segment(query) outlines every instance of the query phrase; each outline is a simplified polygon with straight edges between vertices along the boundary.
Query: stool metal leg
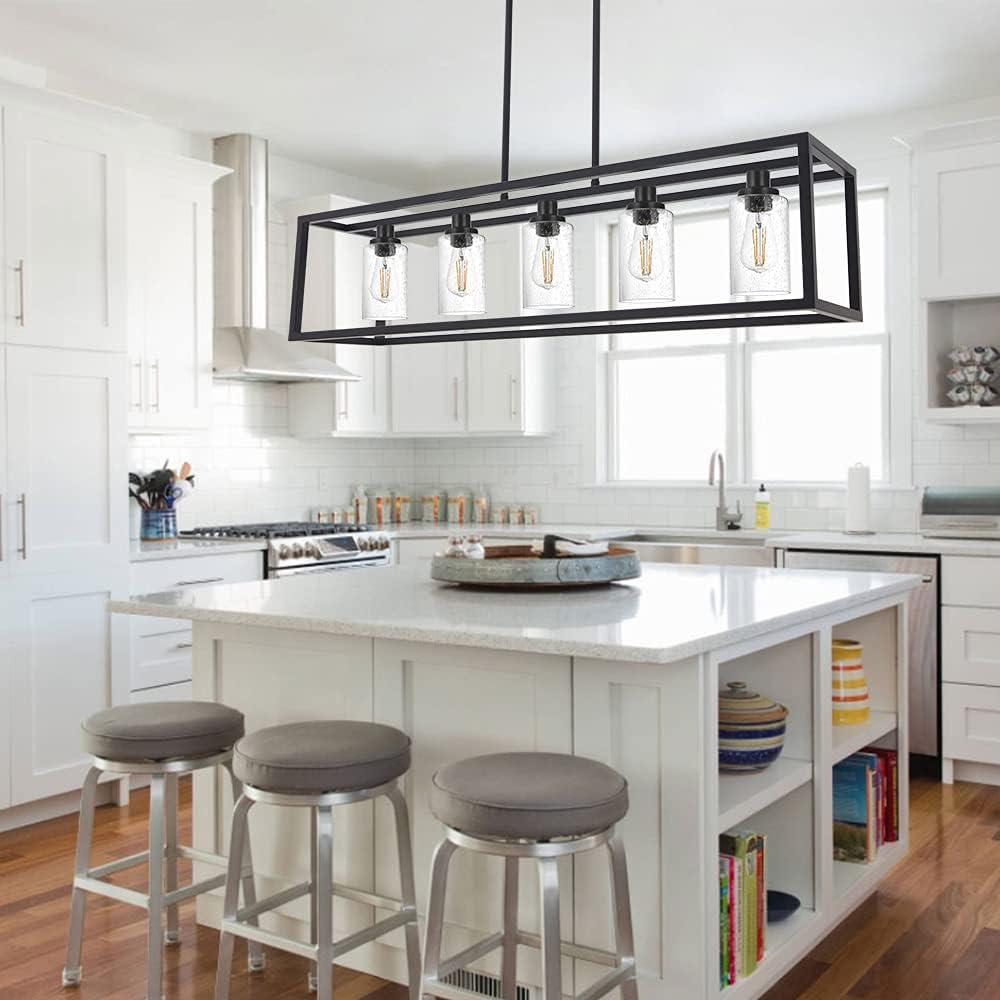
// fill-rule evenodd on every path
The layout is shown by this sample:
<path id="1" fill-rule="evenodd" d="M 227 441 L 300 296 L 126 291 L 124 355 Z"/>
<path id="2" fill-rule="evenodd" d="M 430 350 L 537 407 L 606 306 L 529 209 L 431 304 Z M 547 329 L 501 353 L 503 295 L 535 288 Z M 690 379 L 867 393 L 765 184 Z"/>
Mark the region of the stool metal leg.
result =
<path id="1" fill-rule="evenodd" d="M 177 821 L 178 777 L 172 773 L 165 776 L 165 846 L 166 892 L 170 893 L 178 888 L 178 838 Z M 178 913 L 178 903 L 167 906 L 165 941 L 168 945 L 178 943 L 180 939 Z"/>
<path id="2" fill-rule="evenodd" d="M 248 907 L 256 904 L 256 892 L 254 879 L 250 836 L 247 828 L 243 843 L 243 874 L 241 882 L 244 906 Z M 266 962 L 263 947 L 259 942 L 249 941 L 248 946 L 248 968 L 252 973 L 264 970 Z M 242 794 L 242 784 L 233 772 L 231 761 L 227 761 L 222 765 L 229 774 L 234 805 Z M 259 921 L 256 916 L 248 920 L 254 926 L 259 926 Z"/>
<path id="3" fill-rule="evenodd" d="M 562 1000 L 560 912 L 558 862 L 553 858 L 539 859 L 541 916 L 542 920 L 541 941 L 543 988 L 543 1000 Z"/>
<path id="4" fill-rule="evenodd" d="M 393 807 L 395 819 L 402 903 L 411 916 L 411 921 L 404 926 L 407 955 L 410 1000 L 421 1000 L 421 962 L 418 927 L 416 921 L 416 899 L 410 828 L 407 805 L 400 787 L 396 785 L 386 793 Z"/>
<path id="5" fill-rule="evenodd" d="M 97 781 L 102 771 L 93 766 L 88 772 L 82 786 L 78 833 L 74 867 L 74 876 L 86 877 L 90 865 L 90 854 L 95 812 Z M 75 986 L 81 982 L 81 955 L 86 896 L 86 891 L 74 885 L 71 898 L 70 917 L 66 962 L 62 975 L 63 986 Z"/>
<path id="6" fill-rule="evenodd" d="M 332 822 L 332 807 L 319 805 L 316 809 L 317 839 L 317 851 L 316 872 L 318 883 L 316 894 L 317 974 L 317 1000 L 332 1000 L 333 996 L 333 927 L 332 856 L 333 845 Z"/>
<path id="7" fill-rule="evenodd" d="M 519 861 L 516 857 L 505 858 L 502 961 L 501 983 L 503 1000 L 516 1000 L 517 982 L 516 976 L 517 964 L 517 937 Z"/>
<path id="8" fill-rule="evenodd" d="M 164 880 L 165 786 L 168 778 L 163 774 L 152 774 L 150 786 L 148 888 L 147 980 L 147 1000 L 159 1000 L 162 996 L 162 956 L 164 932 L 163 922 L 164 914 Z"/>
<path id="9" fill-rule="evenodd" d="M 310 836 L 310 943 L 314 945 L 318 944 L 317 929 L 317 893 L 318 889 L 317 870 L 317 816 L 315 807 L 309 809 Z M 317 964 L 313 962 L 307 975 L 307 985 L 309 992 L 316 992 L 318 988 Z"/>
<path id="10" fill-rule="evenodd" d="M 449 840 L 443 840 L 436 849 L 433 857 L 427 907 L 423 971 L 424 988 L 433 995 L 433 984 L 437 982 L 440 964 L 446 890 L 449 862 L 457 846 Z"/>
<path id="11" fill-rule="evenodd" d="M 245 856 L 244 847 L 247 837 L 247 816 L 253 804 L 251 800 L 242 795 L 236 801 L 233 812 L 225 898 L 223 912 L 223 923 L 220 933 L 219 949 L 215 995 L 215 1000 L 228 1000 L 234 944 L 234 936 L 226 930 L 225 921 L 235 919 L 238 911 L 242 861 Z"/>
<path id="12" fill-rule="evenodd" d="M 635 975 L 635 956 L 626 855 L 623 843 L 617 836 L 612 836 L 607 843 L 611 872 L 612 906 L 615 921 L 616 949 L 619 965 L 628 964 L 633 965 L 633 976 L 620 984 L 621 1000 L 638 1000 L 637 982 Z"/>

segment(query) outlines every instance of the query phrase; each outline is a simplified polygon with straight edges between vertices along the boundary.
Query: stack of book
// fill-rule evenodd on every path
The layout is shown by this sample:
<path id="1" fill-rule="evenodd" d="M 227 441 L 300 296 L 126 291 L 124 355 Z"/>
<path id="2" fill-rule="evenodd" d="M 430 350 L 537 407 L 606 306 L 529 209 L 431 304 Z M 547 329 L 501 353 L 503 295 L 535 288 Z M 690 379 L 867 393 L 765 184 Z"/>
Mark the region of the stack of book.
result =
<path id="1" fill-rule="evenodd" d="M 869 747 L 844 759 L 833 767 L 834 860 L 856 863 L 871 863 L 882 844 L 898 841 L 898 764 L 896 751 L 884 748 Z"/>
<path id="2" fill-rule="evenodd" d="M 766 945 L 767 912 L 766 895 L 766 836 L 749 830 L 737 830 L 719 836 L 720 919 L 720 983 L 723 988 L 752 973 L 764 956 Z"/>

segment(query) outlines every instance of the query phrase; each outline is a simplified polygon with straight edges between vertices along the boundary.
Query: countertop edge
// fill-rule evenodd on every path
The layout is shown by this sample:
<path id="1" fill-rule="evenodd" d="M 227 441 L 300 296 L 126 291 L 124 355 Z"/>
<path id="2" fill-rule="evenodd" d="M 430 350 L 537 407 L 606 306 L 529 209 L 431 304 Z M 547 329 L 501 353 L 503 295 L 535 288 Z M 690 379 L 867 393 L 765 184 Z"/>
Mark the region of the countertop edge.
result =
<path id="1" fill-rule="evenodd" d="M 763 623 L 746 625 L 673 646 L 657 648 L 622 645 L 597 645 L 568 640 L 472 633 L 419 626 L 357 623 L 305 616 L 293 618 L 281 615 L 195 608 L 168 607 L 139 597 L 127 600 L 110 600 L 107 605 L 109 612 L 156 617 L 167 617 L 211 624 L 254 626 L 313 633 L 423 642 L 438 644 L 640 663 L 665 664 L 710 652 L 843 611 L 873 603 L 914 589 L 921 583 L 918 576 L 907 576 L 861 595 L 853 595 L 821 603 L 804 610 L 777 616 Z"/>

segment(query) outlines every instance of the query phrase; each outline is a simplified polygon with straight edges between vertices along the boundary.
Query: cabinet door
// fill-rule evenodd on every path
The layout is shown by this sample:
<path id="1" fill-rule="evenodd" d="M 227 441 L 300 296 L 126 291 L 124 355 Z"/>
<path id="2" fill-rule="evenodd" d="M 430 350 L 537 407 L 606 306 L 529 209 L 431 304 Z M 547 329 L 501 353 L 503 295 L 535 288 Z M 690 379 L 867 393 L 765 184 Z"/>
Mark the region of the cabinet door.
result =
<path id="1" fill-rule="evenodd" d="M 66 574 L 80 567 L 127 566 L 128 534 L 127 489 L 126 364 L 125 355 L 11 346 L 7 347 L 8 493 L 5 498 L 11 575 Z"/>
<path id="2" fill-rule="evenodd" d="M 5 625 L 10 644 L 12 743 L 18 749 L 12 760 L 12 803 L 18 804 L 77 789 L 90 763 L 80 744 L 80 723 L 86 716 L 114 704 L 128 702 L 128 657 L 127 624 L 123 617 L 108 615 L 106 601 L 127 596 L 127 569 L 94 568 L 82 560 L 64 563 L 63 573 L 20 580 L 15 591 L 10 580 L 9 618 Z"/>
<path id="3" fill-rule="evenodd" d="M 452 434 L 465 430 L 465 344 L 441 344 L 400 345 L 391 347 L 392 430 L 398 434 Z"/>
<path id="4" fill-rule="evenodd" d="M 175 171 L 169 164 L 139 163 L 128 170 L 128 234 L 129 268 L 128 299 L 130 368 L 129 397 L 130 427 L 165 430 L 207 428 L 210 416 L 212 375 L 212 246 L 211 183 L 188 177 L 182 161 Z"/>
<path id="5" fill-rule="evenodd" d="M 9 583 L 0 580 L 0 627 L 0 810 L 8 808 L 11 804 L 11 758 L 13 709 L 11 698 L 12 637 L 7 626 L 11 619 Z"/>
<path id="6" fill-rule="evenodd" d="M 467 344 L 468 390 L 468 430 L 474 432 L 513 433 L 523 431 L 523 343 L 519 340 L 498 340 Z"/>
<path id="7" fill-rule="evenodd" d="M 335 399 L 335 430 L 350 434 L 368 434 L 383 433 L 388 430 L 389 395 L 388 388 L 388 351 L 382 347 L 341 344 L 336 346 L 335 358 L 338 364 L 361 377 L 361 381 L 336 383 L 334 387 Z"/>
<path id="8" fill-rule="evenodd" d="M 123 156 L 117 141 L 90 125 L 32 111 L 6 111 L 4 115 L 5 231 L 8 286 L 6 321 L 7 340 L 11 343 L 111 351 L 125 351 L 125 196 Z"/>
<path id="9" fill-rule="evenodd" d="M 7 472 L 7 444 L 6 423 L 7 419 L 6 396 L 6 347 L 0 343 L 0 580 L 10 575 L 10 567 L 15 555 L 12 531 L 14 522 L 10 516 L 9 504 L 12 500 L 8 489 Z"/>
<path id="10" fill-rule="evenodd" d="M 989 236 L 1000 228 L 1000 202 L 995 195 L 1000 181 L 1000 142 L 961 148 L 921 152 L 917 159 L 920 294 L 927 299 L 1000 294 L 1000 243 Z"/>

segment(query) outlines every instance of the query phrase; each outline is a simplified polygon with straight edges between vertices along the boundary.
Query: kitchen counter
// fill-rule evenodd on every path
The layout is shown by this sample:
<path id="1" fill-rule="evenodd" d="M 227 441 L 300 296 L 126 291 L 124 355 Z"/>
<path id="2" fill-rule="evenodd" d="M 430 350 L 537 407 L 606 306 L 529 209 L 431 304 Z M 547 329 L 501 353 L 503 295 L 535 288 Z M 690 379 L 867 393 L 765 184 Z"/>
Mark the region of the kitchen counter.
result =
<path id="1" fill-rule="evenodd" d="M 251 539 L 211 539 L 178 538 L 159 541 L 150 541 L 130 540 L 130 562 L 152 561 L 170 558 L 183 558 L 203 555 L 252 551 L 262 552 L 266 547 L 266 541 Z"/>
<path id="2" fill-rule="evenodd" d="M 962 555 L 1000 557 L 1000 540 L 948 538 L 929 538 L 916 533 L 886 532 L 867 535 L 851 535 L 840 532 L 795 532 L 791 533 L 775 533 L 767 537 L 765 544 L 773 548 L 825 550 L 939 555 Z"/>
<path id="3" fill-rule="evenodd" d="M 427 560 L 370 573 L 304 575 L 285 579 L 172 591 L 109 603 L 111 611 L 220 624 L 253 626 L 564 655 L 608 658 L 633 662 L 668 663 L 808 621 L 817 616 L 843 612 L 873 600 L 906 592 L 919 582 L 919 577 L 885 574 L 729 567 L 646 565 L 639 581 L 570 593 L 484 593 L 436 583 L 429 579 Z"/>
<path id="4" fill-rule="evenodd" d="M 306 575 L 271 581 L 207 586 L 110 602 L 111 611 L 193 620 L 193 698 L 220 699 L 244 713 L 247 730 L 313 718 L 368 720 L 400 727 L 412 738 L 412 764 L 405 781 L 416 869 L 426 872 L 442 828 L 428 807 L 432 776 L 446 762 L 473 755 L 522 749 L 577 754 L 617 767 L 630 783 L 630 812 L 621 829 L 629 859 L 640 993 L 648 1000 L 718 1000 L 718 836 L 737 825 L 767 833 L 771 884 L 801 898 L 801 911 L 770 935 L 762 966 L 732 993 L 741 1000 L 759 997 L 874 889 L 907 851 L 907 660 L 900 630 L 914 576 L 727 566 L 646 564 L 638 581 L 568 593 L 480 592 L 431 582 L 426 558 L 403 563 L 376 572 Z M 889 739 L 899 750 L 899 815 L 902 840 L 884 847 L 870 866 L 832 862 L 833 763 L 876 739 Z M 789 707 L 783 756 L 761 774 L 718 773 L 718 689 L 739 680 Z M 338 881 L 390 894 L 397 882 L 391 827 L 378 807 L 337 810 Z M 309 878 L 309 837 L 299 809 L 267 810 L 254 821 L 254 861 L 270 891 Z M 871 723 L 838 732 L 830 724 L 829 666 L 834 635 L 861 640 L 872 703 Z M 564 885 L 576 943 L 603 947 L 608 931 L 607 870 L 599 851 L 578 859 Z M 452 871 L 454 899 L 475 901 L 474 908 L 456 906 L 448 924 L 454 949 L 471 946 L 502 907 L 492 869 L 470 860 Z M 194 840 L 196 848 L 217 850 L 228 833 L 229 787 L 208 768 L 194 776 Z M 398 939 L 387 940 L 376 949 L 356 949 L 341 959 L 349 967 L 398 981 L 406 974 Z M 351 902 L 336 912 L 338 933 L 348 935 L 372 923 L 372 908 Z M 222 902 L 217 891 L 198 898 L 198 922 L 218 927 Z M 308 935 L 308 909 L 288 908 L 289 931 Z M 577 986 L 604 970 L 576 961 Z M 538 988 L 538 968 L 526 962 L 518 979 Z M 419 880 L 417 910 L 426 912 L 425 881 Z"/>

